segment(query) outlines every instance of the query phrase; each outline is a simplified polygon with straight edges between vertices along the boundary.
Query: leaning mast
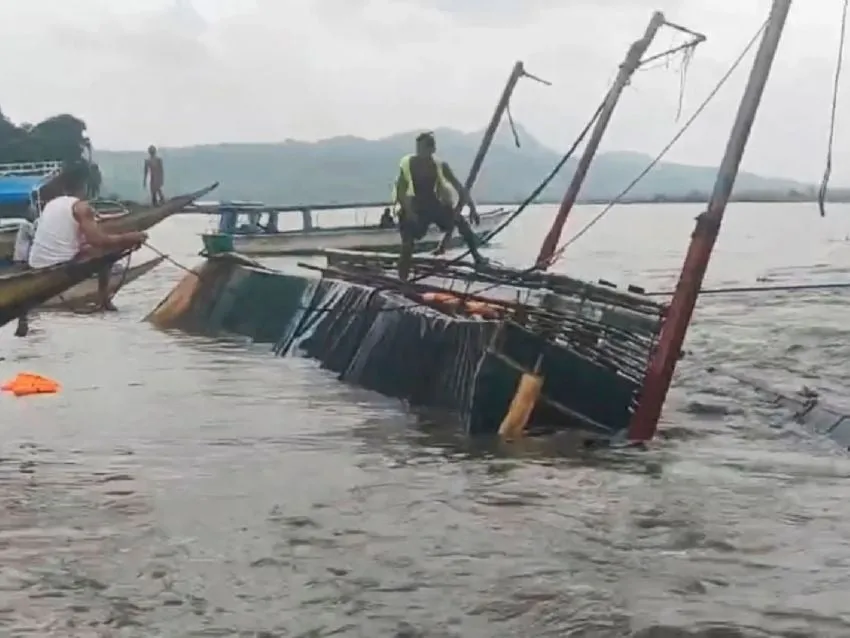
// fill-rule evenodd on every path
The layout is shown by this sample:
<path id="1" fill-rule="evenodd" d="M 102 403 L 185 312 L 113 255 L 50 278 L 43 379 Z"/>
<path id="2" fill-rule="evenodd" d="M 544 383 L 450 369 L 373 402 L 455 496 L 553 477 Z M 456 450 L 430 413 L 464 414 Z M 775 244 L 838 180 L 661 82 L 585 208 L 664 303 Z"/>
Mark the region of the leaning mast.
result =
<path id="1" fill-rule="evenodd" d="M 660 28 L 665 24 L 665 16 L 660 12 L 654 12 L 642 37 L 631 45 L 624 60 L 621 64 L 616 78 L 606 97 L 589 139 L 577 166 L 554 221 L 541 246 L 536 262 L 537 267 L 541 269 L 548 268 L 555 252 L 568 217 L 577 199 L 590 167 L 622 93 L 640 64 L 643 56 L 651 44 Z"/>
<path id="2" fill-rule="evenodd" d="M 644 381 L 640 401 L 629 423 L 628 438 L 633 441 L 650 440 L 654 435 L 694 309 L 741 162 L 780 41 L 792 0 L 774 0 L 764 32 L 736 118 L 706 211 L 699 215 L 683 265 L 680 276 L 661 331 L 658 344 L 651 358 Z"/>

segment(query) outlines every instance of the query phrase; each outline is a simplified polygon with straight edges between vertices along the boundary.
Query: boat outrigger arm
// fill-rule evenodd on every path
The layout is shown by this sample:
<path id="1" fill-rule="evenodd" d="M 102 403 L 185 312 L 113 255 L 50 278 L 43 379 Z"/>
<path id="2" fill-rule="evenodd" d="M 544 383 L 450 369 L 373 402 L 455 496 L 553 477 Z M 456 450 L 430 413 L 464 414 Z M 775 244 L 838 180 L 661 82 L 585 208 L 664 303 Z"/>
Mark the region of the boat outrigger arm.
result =
<path id="1" fill-rule="evenodd" d="M 101 220 L 99 224 L 105 231 L 111 234 L 133 232 L 142 232 L 151 228 L 165 219 L 190 205 L 196 200 L 216 189 L 220 183 L 216 182 L 210 185 L 194 192 L 173 197 L 158 207 L 142 209 L 118 216 Z"/>
<path id="2" fill-rule="evenodd" d="M 501 121 L 506 113 L 510 116 L 509 108 L 512 95 L 520 79 L 528 78 L 550 87 L 551 83 L 536 76 L 526 71 L 522 61 L 517 61 L 514 66 L 483 135 L 482 139 L 464 183 L 466 191 L 471 193 L 487 154 L 490 148 Z M 450 241 L 453 234 L 453 228 L 445 233 L 438 250 L 444 249 Z"/>

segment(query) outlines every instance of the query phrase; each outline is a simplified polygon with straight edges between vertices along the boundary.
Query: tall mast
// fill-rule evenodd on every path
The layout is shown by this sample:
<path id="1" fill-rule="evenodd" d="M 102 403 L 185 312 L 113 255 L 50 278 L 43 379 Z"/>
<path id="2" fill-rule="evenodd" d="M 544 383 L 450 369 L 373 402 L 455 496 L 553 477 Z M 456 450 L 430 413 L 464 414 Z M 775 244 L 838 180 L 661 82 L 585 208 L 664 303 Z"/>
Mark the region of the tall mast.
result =
<path id="1" fill-rule="evenodd" d="M 464 184 L 467 191 L 471 192 L 479 174 L 485 158 L 490 148 L 503 116 L 507 112 L 514 89 L 521 78 L 526 77 L 546 85 L 551 84 L 525 71 L 523 62 L 517 60 L 497 103 L 496 107 L 486 128 L 482 139 Z M 441 243 L 445 246 L 454 231 L 449 230 L 445 235 Z"/>
<path id="2" fill-rule="evenodd" d="M 514 66 L 486 129 L 465 182 L 466 189 L 470 191 L 476 180 L 503 116 L 509 106 L 511 96 L 519 80 L 527 74 L 521 61 L 517 61 Z"/>
<path id="3" fill-rule="evenodd" d="M 602 109 L 595 123 L 593 130 L 568 188 L 565 194 L 554 222 L 542 244 L 536 263 L 539 268 L 547 268 L 560 240 L 568 216 L 575 203 L 588 171 L 620 97 L 631 77 L 640 65 L 643 56 L 649 47 L 658 31 L 666 22 L 662 12 L 654 12 L 643 36 L 632 44 L 613 84 L 606 98 Z"/>
<path id="4" fill-rule="evenodd" d="M 662 328 L 658 345 L 652 356 L 644 381 L 639 404 L 631 418 L 628 434 L 630 440 L 637 441 L 649 440 L 654 436 L 665 400 L 709 262 L 741 161 L 781 37 L 792 0 L 774 0 L 768 22 L 749 77 L 706 211 L 699 216 L 683 265 L 679 280 Z"/>

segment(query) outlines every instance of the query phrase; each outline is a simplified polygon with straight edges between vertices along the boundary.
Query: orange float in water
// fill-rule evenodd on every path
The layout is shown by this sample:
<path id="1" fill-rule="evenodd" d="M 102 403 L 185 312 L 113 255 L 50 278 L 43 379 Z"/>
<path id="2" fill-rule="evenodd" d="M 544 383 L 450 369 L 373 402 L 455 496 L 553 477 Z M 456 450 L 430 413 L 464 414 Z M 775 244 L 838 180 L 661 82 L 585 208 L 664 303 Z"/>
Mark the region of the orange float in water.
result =
<path id="1" fill-rule="evenodd" d="M 24 396 L 36 394 L 58 393 L 60 386 L 56 381 L 43 376 L 31 373 L 19 373 L 16 377 L 2 386 L 1 390 L 13 393 L 16 396 Z"/>

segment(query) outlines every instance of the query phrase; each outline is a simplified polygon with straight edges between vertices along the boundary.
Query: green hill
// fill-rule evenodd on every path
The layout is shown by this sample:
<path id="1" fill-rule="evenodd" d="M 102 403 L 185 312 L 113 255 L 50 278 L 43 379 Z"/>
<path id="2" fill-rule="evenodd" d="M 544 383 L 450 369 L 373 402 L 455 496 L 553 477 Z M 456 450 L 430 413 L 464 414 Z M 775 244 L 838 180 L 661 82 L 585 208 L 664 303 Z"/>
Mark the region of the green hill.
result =
<path id="1" fill-rule="evenodd" d="M 172 194 L 191 190 L 212 180 L 220 180 L 221 184 L 216 196 L 221 199 L 247 199 L 282 205 L 382 201 L 388 198 L 400 157 L 412 149 L 415 132 L 407 132 L 376 140 L 346 136 L 311 142 L 292 140 L 266 144 L 222 144 L 160 149 L 166 168 L 166 192 Z M 560 155 L 520 129 L 521 148 L 516 148 L 511 132 L 503 126 L 494 142 L 474 190 L 475 198 L 482 201 L 518 201 L 528 195 L 558 161 Z M 661 163 L 631 192 L 634 198 L 682 197 L 695 191 L 708 192 L 717 173 L 714 167 Z M 619 193 L 650 161 L 650 156 L 629 152 L 599 153 L 592 167 L 581 195 L 582 199 L 607 199 Z M 113 193 L 129 200 L 142 196 L 141 181 L 144 152 L 102 151 L 95 154 L 103 175 L 105 193 Z M 448 161 L 459 175 L 465 175 L 481 139 L 481 133 L 464 133 L 450 129 L 437 129 L 439 156 Z M 736 192 L 783 192 L 809 189 L 809 185 L 741 172 L 736 185 Z M 543 195 L 541 200 L 558 200 L 576 166 L 572 160 Z"/>

